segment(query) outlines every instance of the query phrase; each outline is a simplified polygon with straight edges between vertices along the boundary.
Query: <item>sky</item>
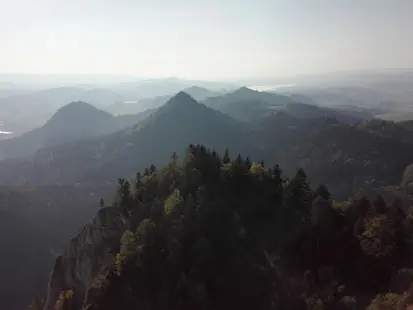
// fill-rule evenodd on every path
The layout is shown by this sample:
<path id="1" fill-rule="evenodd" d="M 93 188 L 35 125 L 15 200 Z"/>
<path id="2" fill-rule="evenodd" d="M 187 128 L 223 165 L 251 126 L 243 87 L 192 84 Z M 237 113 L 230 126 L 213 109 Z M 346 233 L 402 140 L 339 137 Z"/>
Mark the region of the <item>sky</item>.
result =
<path id="1" fill-rule="evenodd" d="M 63 74 L 99 74 L 130 75 L 142 77 L 170 77 L 223 80 L 256 77 L 263 78 L 351 70 L 387 68 L 413 68 L 413 1 L 407 0 L 192 0 L 0 0 L 0 73 Z"/>

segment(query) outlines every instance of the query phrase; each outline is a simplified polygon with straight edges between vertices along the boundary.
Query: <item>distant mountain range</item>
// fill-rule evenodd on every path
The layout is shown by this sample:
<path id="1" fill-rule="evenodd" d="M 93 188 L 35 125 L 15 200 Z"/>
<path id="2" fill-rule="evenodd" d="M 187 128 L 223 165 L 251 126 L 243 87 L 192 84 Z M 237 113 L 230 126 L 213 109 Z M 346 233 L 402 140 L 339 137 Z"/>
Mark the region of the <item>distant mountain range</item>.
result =
<path id="1" fill-rule="evenodd" d="M 367 128 L 353 125 L 362 121 L 358 112 L 330 109 L 296 102 L 289 97 L 242 88 L 232 93 L 205 99 L 202 105 L 184 92 L 178 93 L 159 109 L 134 116 L 114 117 L 84 103 L 75 103 L 63 108 L 43 127 L 19 138 L 4 141 L 3 154 L 9 153 L 8 157 L 33 153 L 30 157 L 0 161 L 0 184 L 22 184 L 27 183 L 40 184 L 61 183 L 71 185 L 78 183 L 91 185 L 114 183 L 119 175 L 133 177 L 134 172 L 149 164 L 162 165 L 175 150 L 184 150 L 189 143 L 201 143 L 222 152 L 227 147 L 234 153 L 250 154 L 251 158 L 264 158 L 271 164 L 280 163 L 290 173 L 301 166 L 314 175 L 313 181 L 334 184 L 331 189 L 350 196 L 353 187 L 350 183 L 362 184 L 375 180 L 386 183 L 392 174 L 388 169 L 394 169 L 394 176 L 399 177 L 401 168 L 410 163 L 413 150 L 411 144 L 406 143 L 406 137 L 394 140 Z M 349 177 L 357 180 L 335 183 L 336 173 L 332 179 L 326 179 L 329 173 L 320 173 L 324 179 L 318 179 L 316 172 L 345 167 Z M 392 144 L 396 148 L 404 151 L 400 153 L 387 153 L 385 146 Z M 78 125 L 73 128 L 72 120 L 77 120 Z M 352 135 L 359 138 L 354 143 Z M 362 160 L 370 158 L 368 164 Z"/>
<path id="2" fill-rule="evenodd" d="M 105 107 L 105 110 L 115 115 L 127 114 L 131 114 L 143 111 L 143 110 L 156 108 L 161 106 L 174 96 L 171 94 L 169 95 L 165 95 L 148 98 L 139 99 L 135 102 L 121 102 Z M 226 93 L 224 90 L 220 91 L 212 91 L 208 89 L 202 87 L 196 86 L 192 86 L 182 90 L 198 101 L 202 101 L 208 98 L 220 96 Z"/>
<path id="3" fill-rule="evenodd" d="M 67 86 L 55 87 L 51 86 L 47 82 L 44 87 L 51 87 L 42 89 L 40 84 L 24 84 L 20 86 L 9 83 L 4 83 L 0 90 L 0 120 L 5 123 L 5 130 L 20 134 L 41 126 L 60 108 L 70 102 L 79 101 L 87 102 L 100 108 L 105 108 L 111 105 L 116 105 L 106 110 L 116 115 L 121 114 L 125 114 L 121 103 L 129 101 L 138 101 L 147 98 L 152 98 L 162 96 L 170 97 L 158 105 L 150 106 L 152 105 L 145 106 L 143 101 L 141 107 L 136 106 L 137 110 L 132 110 L 128 112 L 134 114 L 152 108 L 157 107 L 166 102 L 174 93 L 187 88 L 191 94 L 190 88 L 194 85 L 199 85 L 192 90 L 196 99 L 204 98 L 206 92 L 210 92 L 209 88 L 217 94 L 222 90 L 235 88 L 231 84 L 202 81 L 184 80 L 172 78 L 169 79 L 138 80 L 128 83 L 105 83 L 100 85 L 88 84 L 82 84 L 74 86 Z"/>
<path id="4" fill-rule="evenodd" d="M 373 116 L 368 113 L 362 113 L 356 110 L 349 109 L 345 110 L 322 107 L 317 106 L 311 98 L 303 96 L 289 96 L 273 93 L 256 91 L 243 87 L 233 92 L 220 96 L 208 98 L 202 102 L 208 106 L 227 114 L 236 119 L 243 121 L 252 121 L 262 119 L 263 117 L 275 112 L 284 111 L 291 115 L 304 118 L 327 117 L 332 117 L 344 123 L 355 123 L 364 119 L 368 119 Z"/>
<path id="5" fill-rule="evenodd" d="M 240 126 L 237 122 L 226 115 L 203 105 L 197 102 L 184 92 L 180 92 L 148 118 L 134 127 L 108 135 L 88 140 L 62 144 L 38 150 L 35 154 L 26 159 L 16 160 L 11 160 L 0 162 L 0 182 L 3 181 L 7 184 L 19 183 L 23 180 L 30 183 L 45 184 L 56 182 L 71 184 L 81 181 L 96 183 L 114 182 L 119 174 L 123 175 L 137 170 L 149 161 L 155 164 L 163 164 L 176 149 L 185 149 L 186 145 L 199 141 L 222 150 L 229 146 L 242 144 Z M 6 175 L 9 168 L 16 171 L 9 181 Z"/>

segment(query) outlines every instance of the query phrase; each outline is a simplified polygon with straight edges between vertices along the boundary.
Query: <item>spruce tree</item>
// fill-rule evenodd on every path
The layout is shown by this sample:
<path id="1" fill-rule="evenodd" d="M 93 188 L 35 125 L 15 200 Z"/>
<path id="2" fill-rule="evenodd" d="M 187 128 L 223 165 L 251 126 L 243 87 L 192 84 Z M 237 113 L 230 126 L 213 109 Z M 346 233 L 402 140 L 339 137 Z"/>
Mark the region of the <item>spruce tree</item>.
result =
<path id="1" fill-rule="evenodd" d="M 222 160 L 223 164 L 228 164 L 230 161 L 229 153 L 228 149 L 226 149 L 224 155 L 224 156 Z"/>

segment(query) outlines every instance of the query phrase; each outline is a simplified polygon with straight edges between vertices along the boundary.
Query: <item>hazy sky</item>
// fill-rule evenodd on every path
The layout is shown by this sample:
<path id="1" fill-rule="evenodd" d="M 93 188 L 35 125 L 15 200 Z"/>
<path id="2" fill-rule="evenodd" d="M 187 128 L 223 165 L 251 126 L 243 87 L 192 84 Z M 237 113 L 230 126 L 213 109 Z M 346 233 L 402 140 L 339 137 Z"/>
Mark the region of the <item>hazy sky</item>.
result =
<path id="1" fill-rule="evenodd" d="M 191 0 L 0 0 L 0 73 L 55 73 L 124 74 L 147 77 L 170 76 L 193 78 L 224 79 L 238 77 L 271 77 L 342 70 L 406 67 L 413 67 L 413 0 Z"/>

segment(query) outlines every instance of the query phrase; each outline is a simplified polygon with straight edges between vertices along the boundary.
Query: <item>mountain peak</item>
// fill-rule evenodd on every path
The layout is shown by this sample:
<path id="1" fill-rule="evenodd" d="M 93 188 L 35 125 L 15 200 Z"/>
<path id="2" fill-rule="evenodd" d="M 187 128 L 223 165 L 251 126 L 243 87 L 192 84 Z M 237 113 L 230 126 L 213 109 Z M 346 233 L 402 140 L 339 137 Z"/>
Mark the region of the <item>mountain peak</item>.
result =
<path id="1" fill-rule="evenodd" d="M 166 102 L 165 107 L 172 106 L 176 107 L 179 106 L 188 106 L 196 104 L 199 104 L 196 100 L 192 98 L 189 94 L 183 91 L 180 91 L 174 96 Z"/>
<path id="2" fill-rule="evenodd" d="M 109 124 L 116 118 L 108 113 L 103 111 L 88 103 L 81 101 L 76 101 L 68 104 L 60 108 L 52 117 L 46 124 L 47 125 L 55 124 L 60 127 L 59 123 L 68 123 L 72 124 L 75 122 L 84 122 L 89 124 L 93 121 L 104 121 Z"/>
<path id="3" fill-rule="evenodd" d="M 245 86 L 244 86 L 242 87 L 241 87 L 235 91 L 233 92 L 236 93 L 240 94 L 247 93 L 254 93 L 258 92 Z"/>
<path id="4" fill-rule="evenodd" d="M 184 91 L 181 91 L 177 93 L 172 99 L 181 100 L 191 100 L 195 101 L 188 93 Z"/>
<path id="5" fill-rule="evenodd" d="M 60 108 L 56 113 L 67 111 L 80 110 L 80 109 L 85 110 L 85 109 L 92 110 L 98 110 L 96 107 L 90 104 L 83 101 L 74 101 Z"/>

